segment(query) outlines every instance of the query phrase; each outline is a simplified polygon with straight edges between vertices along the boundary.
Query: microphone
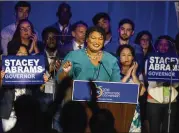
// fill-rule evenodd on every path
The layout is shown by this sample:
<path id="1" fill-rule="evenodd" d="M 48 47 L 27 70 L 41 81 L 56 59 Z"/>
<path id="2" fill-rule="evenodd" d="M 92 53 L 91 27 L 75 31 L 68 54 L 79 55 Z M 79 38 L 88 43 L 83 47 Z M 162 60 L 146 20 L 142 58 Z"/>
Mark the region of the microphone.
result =
<path id="1" fill-rule="evenodd" d="M 170 66 L 171 71 L 174 67 L 175 64 L 176 66 L 176 62 L 173 62 L 171 61 L 167 63 L 170 65 Z"/>
<path id="2" fill-rule="evenodd" d="M 111 79 L 110 75 L 107 70 L 102 61 L 98 61 L 98 63 L 102 65 L 106 72 L 110 80 L 110 77 Z"/>

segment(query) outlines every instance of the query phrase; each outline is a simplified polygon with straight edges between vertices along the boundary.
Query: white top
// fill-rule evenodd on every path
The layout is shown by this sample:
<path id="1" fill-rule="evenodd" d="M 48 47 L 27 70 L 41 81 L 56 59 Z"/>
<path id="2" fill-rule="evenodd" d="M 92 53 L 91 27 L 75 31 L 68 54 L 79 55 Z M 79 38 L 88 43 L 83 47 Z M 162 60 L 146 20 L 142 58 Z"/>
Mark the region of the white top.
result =
<path id="1" fill-rule="evenodd" d="M 67 27 L 65 27 L 64 32 L 67 33 L 68 33 L 69 27 L 69 23 Z M 63 26 L 59 23 L 60 32 L 61 31 L 63 30 Z"/>
<path id="2" fill-rule="evenodd" d="M 80 49 L 80 47 L 79 49 L 80 44 L 78 44 L 74 39 L 72 43 L 73 47 L 73 50 L 77 50 Z M 84 48 L 84 44 L 81 44 L 81 49 L 83 49 Z"/>
<path id="3" fill-rule="evenodd" d="M 53 81 L 52 77 L 51 77 L 49 72 L 47 71 L 46 70 L 46 75 L 50 77 L 49 79 L 50 80 L 46 82 L 45 85 L 45 93 L 49 93 L 52 94 L 54 90 L 55 83 Z M 52 56 L 48 55 L 50 54 L 45 50 L 47 57 L 49 65 L 53 62 L 54 62 L 54 59 L 49 58 L 52 57 L 56 57 L 57 55 L 57 50 L 55 51 L 54 52 Z"/>
<path id="4" fill-rule="evenodd" d="M 105 40 L 104 45 L 105 46 L 111 41 L 112 37 L 112 35 L 109 40 Z"/>
<path id="5" fill-rule="evenodd" d="M 49 57 L 55 57 L 56 57 L 57 53 L 57 49 L 56 52 L 55 50 L 52 56 L 50 56 L 46 50 L 45 51 L 47 56 L 48 62 L 49 64 L 54 61 L 54 60 Z"/>

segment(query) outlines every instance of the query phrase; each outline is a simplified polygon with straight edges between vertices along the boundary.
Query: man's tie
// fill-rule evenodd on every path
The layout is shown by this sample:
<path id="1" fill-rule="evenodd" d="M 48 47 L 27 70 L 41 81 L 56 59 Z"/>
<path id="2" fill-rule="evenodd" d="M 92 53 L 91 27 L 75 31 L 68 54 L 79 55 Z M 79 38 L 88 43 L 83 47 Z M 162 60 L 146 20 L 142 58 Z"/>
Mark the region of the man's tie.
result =
<path id="1" fill-rule="evenodd" d="M 66 38 L 66 31 L 64 26 L 61 32 L 61 42 L 64 43 Z"/>
<path id="2" fill-rule="evenodd" d="M 81 49 L 83 47 L 80 45 L 78 45 L 78 48 Z"/>

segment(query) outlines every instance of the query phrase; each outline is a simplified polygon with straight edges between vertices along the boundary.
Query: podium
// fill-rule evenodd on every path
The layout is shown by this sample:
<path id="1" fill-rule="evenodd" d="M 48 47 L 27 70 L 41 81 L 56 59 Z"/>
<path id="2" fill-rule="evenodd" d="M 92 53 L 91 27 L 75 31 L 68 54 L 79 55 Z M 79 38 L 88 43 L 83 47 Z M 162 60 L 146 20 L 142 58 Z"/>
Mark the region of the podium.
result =
<path id="1" fill-rule="evenodd" d="M 113 95 L 116 90 L 117 89 L 118 92 L 122 92 L 119 94 L 124 96 L 119 97 L 119 101 L 104 102 L 104 98 L 102 102 L 98 101 L 97 103 L 100 108 L 104 108 L 110 110 L 112 113 L 114 117 L 115 121 L 115 128 L 117 132 L 129 132 L 129 131 L 134 114 L 136 106 L 136 105 L 138 102 L 139 86 L 136 84 L 128 84 L 118 83 L 102 82 L 98 82 L 98 84 L 102 89 L 104 95 L 104 89 L 109 88 L 109 90 L 107 91 L 113 91 Z M 81 102 L 86 108 L 88 118 L 88 122 L 89 121 L 92 115 L 92 113 L 90 109 L 87 104 L 87 101 L 90 96 L 89 89 L 85 88 L 87 87 L 87 83 L 85 83 L 82 81 L 78 81 L 74 81 L 73 89 L 69 89 L 67 96 L 65 99 L 65 101 L 72 100 Z M 89 125 L 88 124 L 86 131 L 86 133 L 90 133 Z M 126 96 L 127 92 L 128 94 L 127 98 L 123 99 L 120 99 L 121 98 L 126 97 Z M 119 88 L 114 89 L 117 86 L 121 87 L 119 90 Z M 134 103 L 134 100 L 133 102 L 131 97 L 133 97 L 133 99 L 136 99 Z M 129 102 L 125 102 L 125 100 L 127 100 L 130 99 Z M 80 95 L 84 96 L 85 97 L 80 97 Z M 79 96 L 80 99 L 76 98 Z M 100 94 L 102 93 L 98 92 L 100 96 Z M 74 96 L 77 96 L 75 99 Z M 111 90 L 110 88 L 111 86 L 112 88 Z M 129 93 L 129 89 L 131 90 Z M 76 82 L 76 86 L 75 83 L 75 82 Z M 75 90 L 76 88 L 76 92 Z M 80 93 L 79 91 L 80 89 Z"/>
<path id="2" fill-rule="evenodd" d="M 110 103 L 98 103 L 99 107 L 101 108 L 105 108 L 111 111 L 115 119 L 115 129 L 118 131 L 116 132 L 121 132 L 125 133 L 129 132 L 130 127 L 134 114 L 136 105 L 132 104 Z M 91 110 L 87 107 L 86 110 L 87 110 L 88 120 L 89 122 L 89 118 L 90 120 L 92 114 Z M 89 125 L 86 130 L 87 133 L 89 133 L 90 132 Z M 86 104 L 85 102 L 82 103 L 86 106 L 87 106 Z"/>

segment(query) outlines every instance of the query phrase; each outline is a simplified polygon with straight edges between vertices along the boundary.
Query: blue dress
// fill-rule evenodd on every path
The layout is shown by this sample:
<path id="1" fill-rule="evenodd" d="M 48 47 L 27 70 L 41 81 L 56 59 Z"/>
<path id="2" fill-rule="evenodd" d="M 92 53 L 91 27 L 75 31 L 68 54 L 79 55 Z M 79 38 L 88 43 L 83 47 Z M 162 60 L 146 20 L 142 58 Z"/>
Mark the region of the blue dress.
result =
<path id="1" fill-rule="evenodd" d="M 77 50 L 69 52 L 64 59 L 64 62 L 69 61 L 72 63 L 72 68 L 70 72 L 69 71 L 69 76 L 72 76 L 74 80 L 88 80 L 90 79 L 100 81 L 108 81 L 119 82 L 121 78 L 120 74 L 120 70 L 118 65 L 118 61 L 117 58 L 116 58 L 107 52 L 103 51 L 103 55 L 101 61 L 103 63 L 96 66 L 92 64 L 89 58 L 86 53 L 85 49 L 79 49 L 81 50 Z M 62 71 L 62 67 L 61 67 L 58 72 L 57 75 L 57 81 L 59 81 L 58 76 L 59 78 L 59 75 Z"/>

